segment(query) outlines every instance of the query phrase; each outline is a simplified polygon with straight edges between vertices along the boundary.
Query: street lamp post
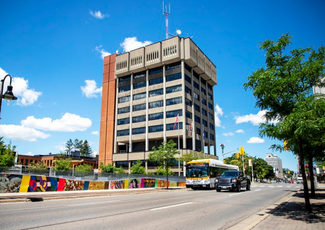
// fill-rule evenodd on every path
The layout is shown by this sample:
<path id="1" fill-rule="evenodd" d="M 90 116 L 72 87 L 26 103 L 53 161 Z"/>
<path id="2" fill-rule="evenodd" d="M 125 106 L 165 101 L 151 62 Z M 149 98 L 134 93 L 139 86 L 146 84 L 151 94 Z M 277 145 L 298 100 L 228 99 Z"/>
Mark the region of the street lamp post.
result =
<path id="1" fill-rule="evenodd" d="M 222 155 L 224 152 L 225 145 L 222 143 L 221 142 L 220 146 L 222 150 Z"/>
<path id="2" fill-rule="evenodd" d="M 8 73 L 1 81 L 1 85 L 0 102 L 0 120 L 1 118 L 1 111 L 2 103 L 2 99 L 5 99 L 8 103 L 12 100 L 17 100 L 17 99 L 16 95 L 15 97 L 12 91 L 13 89 L 12 82 L 12 78 Z M 4 82 L 7 77 L 10 77 L 10 83 L 7 88 L 7 90 L 3 95 Z"/>

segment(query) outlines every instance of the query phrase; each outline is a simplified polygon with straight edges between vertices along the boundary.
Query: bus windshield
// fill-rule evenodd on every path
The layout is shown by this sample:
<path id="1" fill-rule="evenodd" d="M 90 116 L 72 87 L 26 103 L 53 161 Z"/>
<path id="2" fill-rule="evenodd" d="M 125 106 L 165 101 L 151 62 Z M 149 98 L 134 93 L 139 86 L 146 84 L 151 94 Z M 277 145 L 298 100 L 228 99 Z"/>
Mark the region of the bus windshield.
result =
<path id="1" fill-rule="evenodd" d="M 188 166 L 186 169 L 186 177 L 207 177 L 208 175 L 208 166 Z"/>

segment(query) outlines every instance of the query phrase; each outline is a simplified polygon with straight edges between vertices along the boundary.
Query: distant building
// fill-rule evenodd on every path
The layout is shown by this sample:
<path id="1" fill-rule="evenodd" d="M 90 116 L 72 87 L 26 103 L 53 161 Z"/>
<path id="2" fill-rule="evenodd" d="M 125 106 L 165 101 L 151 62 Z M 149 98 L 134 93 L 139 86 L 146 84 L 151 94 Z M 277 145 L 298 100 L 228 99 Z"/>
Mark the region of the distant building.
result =
<path id="1" fill-rule="evenodd" d="M 86 164 L 90 165 L 93 169 L 97 169 L 98 167 L 98 156 L 94 157 L 82 156 L 75 151 L 70 153 L 72 154 L 70 155 L 55 154 L 41 155 L 36 155 L 32 156 L 24 155 L 18 155 L 18 159 L 17 163 L 26 166 L 30 165 L 33 161 L 36 164 L 42 161 L 46 166 L 50 167 L 54 166 L 54 160 L 56 160 L 62 158 L 68 158 L 68 157 L 72 159 L 72 163 L 74 166 Z"/>
<path id="2" fill-rule="evenodd" d="M 269 153 L 267 154 L 266 155 L 265 160 L 267 163 L 267 164 L 272 166 L 275 174 L 277 178 L 283 178 L 283 174 L 282 161 L 280 158 L 275 155 Z"/>

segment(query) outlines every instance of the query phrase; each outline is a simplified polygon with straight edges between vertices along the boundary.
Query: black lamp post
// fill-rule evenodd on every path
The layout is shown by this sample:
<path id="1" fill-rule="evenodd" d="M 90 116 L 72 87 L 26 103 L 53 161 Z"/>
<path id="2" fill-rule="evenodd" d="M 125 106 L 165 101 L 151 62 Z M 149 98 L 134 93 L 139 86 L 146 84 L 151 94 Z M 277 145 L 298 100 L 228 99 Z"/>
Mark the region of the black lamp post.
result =
<path id="1" fill-rule="evenodd" d="M 1 118 L 1 111 L 2 103 L 2 99 L 5 99 L 8 103 L 12 100 L 17 100 L 17 99 L 16 95 L 15 97 L 12 91 L 13 89 L 12 82 L 12 78 L 8 73 L 1 81 L 1 86 L 0 103 L 0 120 Z M 7 91 L 3 94 L 4 83 L 5 79 L 9 76 L 10 78 L 10 83 L 7 88 Z"/>
<path id="2" fill-rule="evenodd" d="M 222 150 L 222 155 L 224 152 L 225 145 L 221 143 L 220 146 Z"/>

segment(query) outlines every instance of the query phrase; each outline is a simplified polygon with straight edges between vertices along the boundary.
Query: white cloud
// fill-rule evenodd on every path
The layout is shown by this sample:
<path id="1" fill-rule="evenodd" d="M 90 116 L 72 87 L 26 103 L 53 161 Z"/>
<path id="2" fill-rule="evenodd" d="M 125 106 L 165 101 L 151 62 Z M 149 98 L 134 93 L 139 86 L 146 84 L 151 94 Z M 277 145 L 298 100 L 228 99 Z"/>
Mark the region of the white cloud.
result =
<path id="1" fill-rule="evenodd" d="M 97 94 L 101 94 L 102 90 L 102 86 L 101 88 L 97 88 L 97 85 L 95 80 L 85 80 L 86 86 L 82 86 L 81 89 L 83 94 L 88 98 L 97 97 Z"/>
<path id="2" fill-rule="evenodd" d="M 100 133 L 98 131 L 94 131 L 90 133 L 93 135 L 98 135 Z"/>
<path id="3" fill-rule="evenodd" d="M 254 144 L 264 143 L 265 141 L 265 140 L 258 137 L 251 137 L 247 142 L 247 143 Z"/>
<path id="4" fill-rule="evenodd" d="M 262 123 L 266 122 L 266 119 L 264 117 L 266 113 L 266 110 L 261 110 L 263 111 L 260 111 L 256 114 L 252 114 L 240 116 L 236 116 L 234 119 L 236 120 L 236 124 L 245 123 L 251 122 L 254 126 L 258 126 L 261 122 Z"/>
<path id="5" fill-rule="evenodd" d="M 224 136 L 234 136 L 234 133 L 230 132 L 228 133 L 223 133 Z"/>
<path id="6" fill-rule="evenodd" d="M 119 45 L 123 48 L 123 51 L 128 52 L 135 49 L 146 46 L 152 43 L 151 41 L 147 41 L 141 42 L 136 40 L 138 39 L 135 37 L 128 37 L 130 38 L 125 38 L 124 42 Z"/>
<path id="7" fill-rule="evenodd" d="M 61 151 L 65 151 L 66 149 L 65 144 L 67 143 L 63 142 L 59 144 L 60 145 L 55 146 L 55 148 Z"/>
<path id="8" fill-rule="evenodd" d="M 101 54 L 101 58 L 104 59 L 104 57 L 111 55 L 112 54 L 108 52 L 103 49 L 101 45 L 98 46 L 97 47 L 96 45 L 95 50 Z"/>
<path id="9" fill-rule="evenodd" d="M 58 131 L 67 132 L 84 131 L 92 125 L 91 119 L 87 118 L 83 118 L 78 115 L 67 113 L 65 113 L 62 117 L 61 119 L 53 120 L 52 119 L 47 117 L 48 118 L 36 119 L 34 116 L 30 116 L 25 119 L 20 122 L 24 126 L 42 130 L 47 131 Z"/>
<path id="10" fill-rule="evenodd" d="M 98 19 L 105 19 L 103 18 L 108 17 L 108 15 L 103 14 L 99 11 L 90 11 L 90 15 Z"/>
<path id="11" fill-rule="evenodd" d="M 219 107 L 217 103 L 216 105 L 215 108 L 215 126 L 218 127 L 222 127 L 221 125 L 221 121 L 219 117 L 219 116 L 223 116 L 223 113 L 222 108 Z"/>
<path id="12" fill-rule="evenodd" d="M 240 133 L 244 134 L 245 133 L 244 130 L 240 129 L 236 131 L 236 133 Z"/>
<path id="13" fill-rule="evenodd" d="M 32 142 L 37 140 L 38 139 L 45 139 L 49 137 L 50 137 L 50 135 L 40 131 L 36 130 L 36 129 L 23 126 L 13 125 L 1 125 L 0 127 L 0 131 L 1 135 L 5 137 L 5 138 L 22 141 L 30 141 Z"/>
<path id="14" fill-rule="evenodd" d="M 20 154 L 19 152 L 19 155 L 25 155 L 29 156 L 33 156 L 35 155 L 31 152 L 28 152 L 24 154 Z"/>
<path id="15" fill-rule="evenodd" d="M 17 98 L 18 96 L 17 104 L 22 106 L 26 106 L 34 104 L 42 93 L 38 92 L 33 89 L 29 89 L 28 86 L 28 81 L 23 78 L 19 77 L 13 77 L 12 79 L 13 93 Z M 0 70 L 0 78 L 3 78 L 7 73 L 1 67 Z M 9 86 L 10 81 L 6 79 L 4 87 L 4 91 L 6 91 L 8 84 Z"/>

